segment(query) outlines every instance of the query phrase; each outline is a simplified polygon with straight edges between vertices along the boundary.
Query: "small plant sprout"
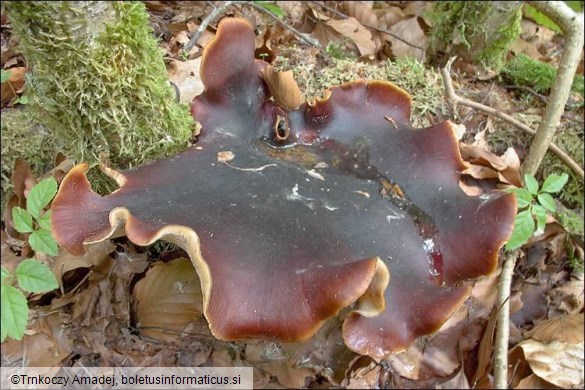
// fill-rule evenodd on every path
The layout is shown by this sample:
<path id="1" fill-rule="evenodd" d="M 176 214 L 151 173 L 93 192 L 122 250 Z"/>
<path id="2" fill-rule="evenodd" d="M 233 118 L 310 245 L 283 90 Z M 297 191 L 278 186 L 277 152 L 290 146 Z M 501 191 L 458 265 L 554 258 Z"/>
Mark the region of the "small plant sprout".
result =
<path id="1" fill-rule="evenodd" d="M 524 244 L 533 236 L 542 234 L 545 228 L 547 216 L 547 212 L 553 213 L 556 209 L 556 204 L 551 194 L 559 192 L 566 183 L 569 175 L 565 174 L 559 175 L 553 174 L 547 177 L 541 188 L 533 175 L 525 174 L 525 186 L 522 188 L 510 188 L 506 190 L 516 195 L 519 212 L 515 219 L 514 229 L 512 234 L 506 245 L 506 250 L 510 251 L 519 248 Z"/>
<path id="2" fill-rule="evenodd" d="M 6 268 L 1 267 L 1 342 L 5 340 L 7 336 L 19 340 L 23 337 L 28 319 L 28 309 L 26 297 L 23 292 L 38 293 L 50 291 L 58 287 L 58 283 L 50 268 L 32 258 L 20 262 L 12 275 Z M 51 177 L 40 182 L 32 188 L 28 196 L 26 209 L 14 207 L 12 211 L 13 222 L 17 231 L 26 234 L 30 233 L 28 240 L 30 247 L 36 252 L 41 252 L 53 256 L 58 255 L 58 248 L 51 232 L 50 210 L 43 211 L 57 193 L 57 181 Z"/>

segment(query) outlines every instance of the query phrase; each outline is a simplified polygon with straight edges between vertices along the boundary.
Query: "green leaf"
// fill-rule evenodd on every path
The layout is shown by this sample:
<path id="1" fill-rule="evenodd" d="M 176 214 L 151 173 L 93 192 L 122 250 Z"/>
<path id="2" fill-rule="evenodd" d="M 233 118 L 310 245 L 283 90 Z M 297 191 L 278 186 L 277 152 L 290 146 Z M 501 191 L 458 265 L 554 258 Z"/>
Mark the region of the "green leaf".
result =
<path id="1" fill-rule="evenodd" d="M 534 195 L 538 194 L 538 190 L 539 186 L 537 180 L 531 175 L 527 174 L 524 176 L 525 180 L 525 186 L 528 191 Z"/>
<path id="2" fill-rule="evenodd" d="M 535 235 L 539 235 L 543 233 L 546 225 L 547 213 L 545 208 L 539 205 L 534 205 L 532 208 L 532 213 L 535 219 L 536 219 L 537 225 L 536 231 L 534 233 Z"/>
<path id="3" fill-rule="evenodd" d="M 1 283 L 4 283 L 4 280 L 11 275 L 9 271 L 3 266 L 1 268 Z"/>
<path id="4" fill-rule="evenodd" d="M 27 300 L 20 290 L 8 285 L 1 285 L 1 321 L 1 343 L 5 340 L 7 336 L 19 340 L 23 337 L 28 319 L 28 311 Z"/>
<path id="5" fill-rule="evenodd" d="M 534 220 L 532 215 L 530 209 L 521 212 L 516 216 L 514 225 L 514 229 L 511 236 L 506 245 L 506 250 L 509 251 L 516 249 L 520 247 L 530 239 L 534 232 L 535 226 Z"/>
<path id="6" fill-rule="evenodd" d="M 51 231 L 52 227 L 51 220 L 51 210 L 49 210 L 46 212 L 37 220 L 39 227 L 46 230 Z"/>
<path id="7" fill-rule="evenodd" d="M 523 188 L 508 188 L 505 192 L 510 192 L 515 194 L 516 196 L 518 208 L 522 209 L 530 205 L 533 199 L 533 195 L 530 192 Z"/>
<path id="8" fill-rule="evenodd" d="M 53 290 L 59 287 L 58 283 L 52 271 L 45 265 L 33 259 L 26 259 L 18 265 L 15 272 L 19 285 L 23 290 L 35 293 L 40 293 Z"/>
<path id="9" fill-rule="evenodd" d="M 19 207 L 14 207 L 12 210 L 12 217 L 14 225 L 17 231 L 21 233 L 28 233 L 33 232 L 33 223 L 31 214 L 26 210 Z"/>
<path id="10" fill-rule="evenodd" d="M 24 95 L 21 95 L 17 101 L 17 103 L 25 105 L 29 103 L 29 101 L 28 96 Z"/>
<path id="11" fill-rule="evenodd" d="M 556 211 L 556 205 L 554 200 L 550 194 L 546 193 L 541 193 L 537 195 L 538 202 L 548 210 L 552 212 Z"/>
<path id="12" fill-rule="evenodd" d="M 27 209 L 35 219 L 39 218 L 40 212 L 51 201 L 55 195 L 57 191 L 57 184 L 56 180 L 52 176 L 36 184 L 31 190 L 28 196 L 27 201 Z"/>
<path id="13" fill-rule="evenodd" d="M 549 175 L 543 184 L 541 191 L 543 192 L 554 193 L 558 192 L 561 190 L 568 180 L 568 174 L 564 173 L 560 175 L 554 174 Z"/>
<path id="14" fill-rule="evenodd" d="M 277 17 L 282 18 L 284 17 L 284 13 L 282 9 L 278 6 L 277 5 L 261 1 L 256 1 L 255 3 L 259 4 L 260 6 L 276 15 Z"/>
<path id="15" fill-rule="evenodd" d="M 29 243 L 32 249 L 39 252 L 45 253 L 52 256 L 56 256 L 58 253 L 58 249 L 57 244 L 52 235 L 50 231 L 43 229 L 39 229 L 31 234 L 29 238 Z"/>
<path id="16" fill-rule="evenodd" d="M 12 72 L 10 71 L 5 71 L 3 68 L 1 71 L 1 83 L 5 83 L 10 77 Z"/>

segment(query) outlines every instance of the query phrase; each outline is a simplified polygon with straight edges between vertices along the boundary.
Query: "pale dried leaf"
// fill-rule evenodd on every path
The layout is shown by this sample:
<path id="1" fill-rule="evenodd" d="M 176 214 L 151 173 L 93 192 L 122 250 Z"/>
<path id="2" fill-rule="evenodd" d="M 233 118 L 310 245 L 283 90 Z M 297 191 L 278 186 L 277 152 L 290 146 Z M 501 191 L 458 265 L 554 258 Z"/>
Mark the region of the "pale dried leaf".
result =
<path id="1" fill-rule="evenodd" d="M 378 24 L 378 19 L 372 9 L 363 3 L 355 1 L 349 2 L 343 2 L 343 8 L 346 14 L 351 17 L 355 18 L 358 22 L 364 25 L 377 26 Z"/>
<path id="2" fill-rule="evenodd" d="M 327 25 L 331 27 L 336 31 L 352 41 L 356 46 L 361 56 L 369 56 L 374 54 L 376 49 L 371 32 L 363 26 L 355 18 L 352 17 L 340 20 L 331 20 L 327 22 Z"/>
<path id="3" fill-rule="evenodd" d="M 519 344 L 523 351 L 527 361 L 534 373 L 541 378 L 557 386 L 565 388 L 583 388 L 584 384 L 584 343 L 569 343 L 554 341 L 548 344 L 530 339 Z"/>
<path id="4" fill-rule="evenodd" d="M 427 38 L 424 32 L 421 28 L 416 17 L 412 17 L 412 18 L 400 21 L 392 26 L 389 30 L 390 32 L 411 44 L 409 45 L 391 35 L 387 35 L 386 38 L 392 45 L 392 53 L 398 58 L 412 57 L 422 62 L 425 60 L 425 49 L 427 42 Z M 418 47 L 410 46 L 414 45 Z"/>
<path id="5" fill-rule="evenodd" d="M 550 343 L 554 341 L 564 342 L 573 344 L 578 343 L 583 343 L 584 339 L 583 330 L 585 326 L 584 314 L 562 315 L 540 322 L 530 331 L 526 333 L 526 336 L 542 343 Z"/>
<path id="6" fill-rule="evenodd" d="M 202 312 L 202 297 L 199 279 L 189 259 L 181 258 L 167 263 L 159 263 L 149 270 L 144 278 L 137 283 L 134 290 L 134 295 L 136 302 L 136 318 L 141 330 L 141 335 L 165 341 L 171 341 L 177 339 L 182 331 L 187 325 L 201 316 Z"/>
<path id="7" fill-rule="evenodd" d="M 194 97 L 202 93 L 204 89 L 203 83 L 200 78 L 200 66 L 202 57 L 192 60 L 188 60 L 183 62 L 174 60 L 169 63 L 167 69 L 169 80 L 175 84 L 179 90 L 180 94 L 180 103 L 190 103 Z"/>
<path id="8" fill-rule="evenodd" d="M 301 92 L 294 78 L 292 71 L 280 72 L 276 71 L 272 65 L 268 65 L 261 73 L 276 103 L 283 108 L 290 110 L 296 109 L 301 105 L 303 100 Z"/>
<path id="9" fill-rule="evenodd" d="M 548 382 L 534 374 L 532 374 L 522 379 L 514 389 L 555 389 L 560 387 L 551 384 L 553 383 Z"/>
<path id="10" fill-rule="evenodd" d="M 1 84 L 1 96 L 2 106 L 8 103 L 16 96 L 15 92 L 17 93 L 22 92 L 25 82 L 25 76 L 27 71 L 27 67 L 16 67 L 9 69 L 10 75 L 7 81 Z"/>

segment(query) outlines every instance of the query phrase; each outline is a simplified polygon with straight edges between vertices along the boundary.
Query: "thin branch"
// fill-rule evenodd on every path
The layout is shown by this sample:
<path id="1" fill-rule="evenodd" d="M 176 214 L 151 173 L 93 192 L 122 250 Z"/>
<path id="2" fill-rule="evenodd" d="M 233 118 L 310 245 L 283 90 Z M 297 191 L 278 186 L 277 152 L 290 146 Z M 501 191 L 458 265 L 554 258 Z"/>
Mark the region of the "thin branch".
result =
<path id="1" fill-rule="evenodd" d="M 519 252 L 518 250 L 507 253 L 502 266 L 502 270 L 498 286 L 497 306 L 500 310 L 497 323 L 497 327 L 494 351 L 494 388 L 503 389 L 507 389 L 508 369 L 508 356 L 510 303 L 509 299 L 514 268 Z"/>
<path id="2" fill-rule="evenodd" d="M 528 3 L 556 22 L 563 31 L 565 38 L 565 45 L 562 56 L 544 115 L 532 144 L 522 166 L 523 172 L 535 175 L 553 138 L 568 100 L 573 79 L 580 60 L 584 42 L 584 30 L 583 13 L 577 14 L 563 2 L 557 1 L 532 1 Z"/>
<path id="3" fill-rule="evenodd" d="M 410 42 L 409 42 L 393 33 L 380 27 L 374 26 L 360 22 L 363 26 L 377 31 L 383 33 L 387 34 L 409 46 L 420 50 L 424 51 L 425 49 Z M 321 2 L 317 1 L 313 1 L 311 2 L 345 19 L 349 18 L 348 15 L 329 6 Z"/>
<path id="4" fill-rule="evenodd" d="M 304 34 L 288 24 L 282 20 L 276 15 L 270 11 L 258 4 L 254 2 L 246 1 L 241 3 L 252 7 L 261 12 L 269 16 L 274 20 L 285 28 L 293 32 L 297 36 L 304 41 L 313 46 L 321 50 L 323 50 L 320 44 L 309 38 Z"/>
<path id="5" fill-rule="evenodd" d="M 532 129 L 528 126 L 512 117 L 500 111 L 490 107 L 461 97 L 456 94 L 454 90 L 450 73 L 450 67 L 455 58 L 451 58 L 441 72 L 447 97 L 450 102 L 454 105 L 455 109 L 457 104 L 459 104 L 476 109 L 497 117 L 515 126 L 528 134 L 535 135 L 536 131 Z M 584 169 L 567 154 L 555 144 L 551 142 L 548 147 L 560 160 L 564 163 L 582 180 L 584 179 Z"/>
<path id="6" fill-rule="evenodd" d="M 233 1 L 227 1 L 220 6 L 215 8 L 202 22 L 197 30 L 189 40 L 183 49 L 183 53 L 188 53 L 195 45 L 201 36 L 203 32 L 207 29 L 208 25 L 217 19 L 217 17 L 233 4 Z"/>

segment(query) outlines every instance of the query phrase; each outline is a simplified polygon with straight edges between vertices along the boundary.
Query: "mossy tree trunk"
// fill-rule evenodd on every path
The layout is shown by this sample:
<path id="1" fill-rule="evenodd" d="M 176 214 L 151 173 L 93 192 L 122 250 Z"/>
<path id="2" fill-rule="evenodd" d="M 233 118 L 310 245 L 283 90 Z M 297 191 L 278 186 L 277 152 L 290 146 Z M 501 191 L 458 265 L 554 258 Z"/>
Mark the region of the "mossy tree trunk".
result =
<path id="1" fill-rule="evenodd" d="M 503 1 L 499 2 L 483 1 L 446 1 L 434 3 L 433 12 L 429 15 L 432 24 L 430 40 L 429 53 L 436 61 L 446 63 L 448 57 L 457 56 L 465 61 L 482 65 L 499 71 L 503 65 L 508 49 L 520 34 L 521 8 L 522 3 L 518 1 Z"/>
<path id="2" fill-rule="evenodd" d="M 26 88 L 30 101 L 30 109 L 36 120 L 46 126 L 63 146 L 67 156 L 96 165 L 100 156 L 109 158 L 114 166 L 122 168 L 136 165 L 185 148 L 192 133 L 193 121 L 187 107 L 176 104 L 173 90 L 169 86 L 161 52 L 148 23 L 148 16 L 141 2 L 113 2 L 91 1 L 58 2 L 46 1 L 38 2 L 6 2 L 6 10 L 16 36 L 29 67 Z"/>

